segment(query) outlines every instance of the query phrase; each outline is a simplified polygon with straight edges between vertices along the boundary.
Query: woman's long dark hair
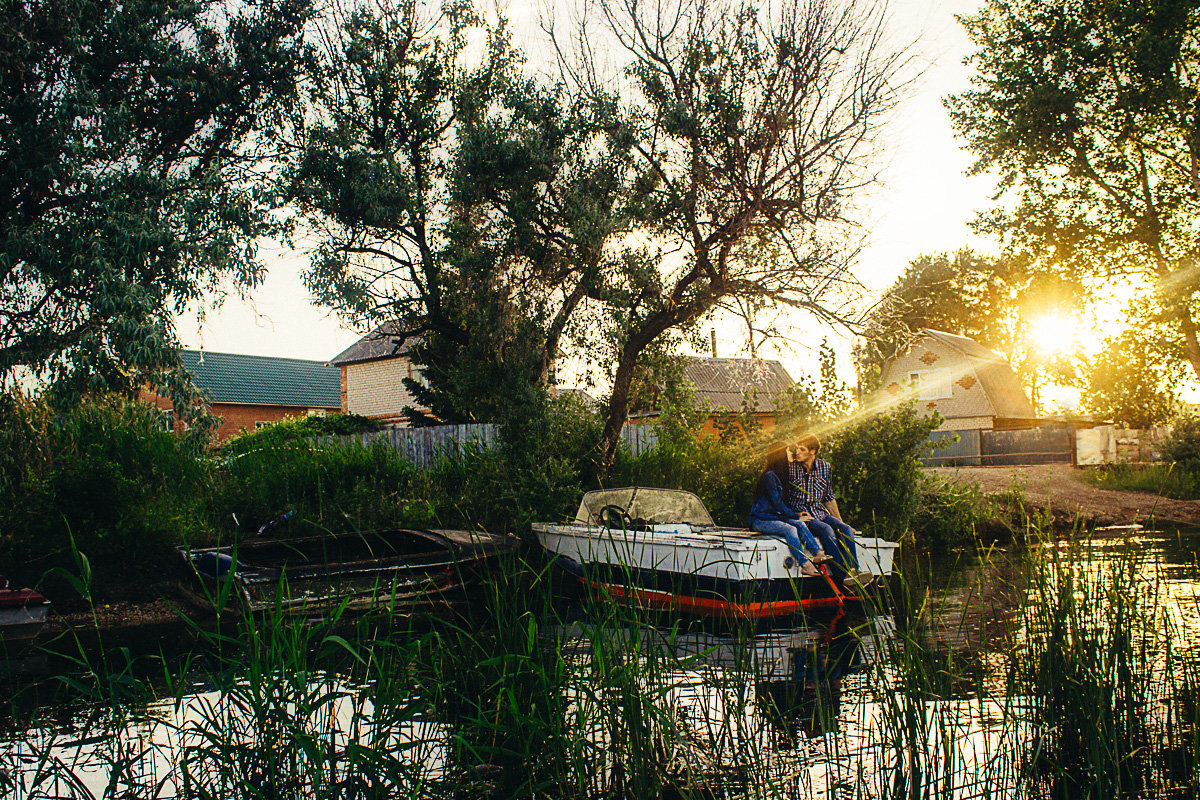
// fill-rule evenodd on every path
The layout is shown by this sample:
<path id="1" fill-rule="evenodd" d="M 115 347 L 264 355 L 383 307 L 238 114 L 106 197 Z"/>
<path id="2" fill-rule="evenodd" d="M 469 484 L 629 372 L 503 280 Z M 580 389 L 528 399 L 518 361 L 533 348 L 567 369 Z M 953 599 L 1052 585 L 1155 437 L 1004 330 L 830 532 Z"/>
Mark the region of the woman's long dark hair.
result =
<path id="1" fill-rule="evenodd" d="M 775 472 L 782 485 L 786 485 L 790 478 L 788 469 L 787 446 L 784 442 L 774 441 L 767 447 L 765 470 L 761 473 L 755 488 L 753 499 L 756 500 L 765 493 L 768 473 Z"/>

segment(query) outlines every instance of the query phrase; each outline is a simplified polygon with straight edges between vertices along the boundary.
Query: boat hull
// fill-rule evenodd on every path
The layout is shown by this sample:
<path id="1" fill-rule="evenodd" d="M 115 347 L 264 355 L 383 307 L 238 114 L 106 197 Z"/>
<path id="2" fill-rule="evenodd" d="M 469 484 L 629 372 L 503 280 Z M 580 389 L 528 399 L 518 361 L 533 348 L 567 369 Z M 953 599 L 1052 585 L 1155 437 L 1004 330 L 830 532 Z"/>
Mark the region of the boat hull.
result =
<path id="1" fill-rule="evenodd" d="M 35 638 L 47 621 L 50 608 L 50 601 L 40 594 L 28 589 L 0 589 L 0 642 L 9 643 L 20 643 L 27 642 Z"/>
<path id="2" fill-rule="evenodd" d="M 868 600 L 863 591 L 849 592 L 834 579 L 829 567 L 823 567 L 819 576 L 805 577 L 791 561 L 785 542 L 748 531 L 717 529 L 693 532 L 689 526 L 662 525 L 656 530 L 616 530 L 576 523 L 567 525 L 535 524 L 533 528 L 542 546 L 554 556 L 556 564 L 588 586 L 631 601 L 644 608 L 673 610 L 690 614 L 751 619 L 767 619 L 823 610 L 835 610 Z M 889 572 L 896 544 L 874 539 L 859 540 L 859 568 L 881 576 Z"/>
<path id="3" fill-rule="evenodd" d="M 388 611 L 409 613 L 432 610 L 462 600 L 483 569 L 502 554 L 517 547 L 516 538 L 467 531 L 396 529 L 276 541 L 246 541 L 235 547 L 188 549 L 180 551 L 199 581 L 202 592 L 190 591 L 189 596 L 199 605 L 221 611 L 234 599 L 246 610 L 258 612 L 273 609 L 289 615 L 320 616 L 336 612 Z"/>

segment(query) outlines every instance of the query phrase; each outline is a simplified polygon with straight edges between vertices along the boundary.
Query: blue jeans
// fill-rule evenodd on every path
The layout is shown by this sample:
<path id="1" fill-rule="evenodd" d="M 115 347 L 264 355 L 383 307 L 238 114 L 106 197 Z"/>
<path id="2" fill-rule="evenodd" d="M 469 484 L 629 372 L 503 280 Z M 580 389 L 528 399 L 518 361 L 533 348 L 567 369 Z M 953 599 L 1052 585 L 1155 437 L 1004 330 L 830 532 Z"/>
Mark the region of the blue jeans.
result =
<path id="1" fill-rule="evenodd" d="M 853 539 L 853 529 L 845 523 L 831 516 L 827 516 L 824 520 L 811 519 L 804 523 L 808 530 L 822 543 L 824 551 L 833 558 L 833 562 L 844 569 L 857 567 L 856 548 Z"/>
<path id="2" fill-rule="evenodd" d="M 811 533 L 798 520 L 794 522 L 779 520 L 767 520 L 756 518 L 750 520 L 752 530 L 770 535 L 786 542 L 793 556 L 800 565 L 808 562 L 808 558 L 802 547 L 807 547 L 812 553 L 821 550 L 820 546 Z"/>

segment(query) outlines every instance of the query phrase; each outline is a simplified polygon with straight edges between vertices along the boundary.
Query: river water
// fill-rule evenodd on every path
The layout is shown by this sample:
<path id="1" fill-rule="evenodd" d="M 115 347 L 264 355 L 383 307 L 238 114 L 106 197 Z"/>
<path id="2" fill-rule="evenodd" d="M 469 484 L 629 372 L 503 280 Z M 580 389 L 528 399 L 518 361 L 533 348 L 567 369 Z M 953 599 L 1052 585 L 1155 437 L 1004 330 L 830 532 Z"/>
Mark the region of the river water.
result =
<path id="1" fill-rule="evenodd" d="M 1172 660 L 1200 648 L 1200 538 L 1195 533 L 1134 531 L 1072 543 L 1049 542 L 1021 555 L 1002 550 L 906 560 L 899 603 L 864 617 L 819 617 L 791 627 L 752 631 L 610 616 L 579 608 L 513 615 L 499 635 L 455 627 L 391 632 L 377 648 L 359 634 L 278 625 L 252 642 L 200 636 L 203 654 L 174 653 L 160 660 L 129 650 L 112 653 L 71 675 L 60 660 L 47 660 L 61 678 L 34 675 L 6 683 L 13 693 L 40 683 L 42 701 L 17 702 L 0 739 L 0 797 L 541 797 L 770 797 L 821 798 L 1077 796 L 1053 769 L 1030 773 L 1032 742 L 1045 742 L 1044 695 L 1087 691 L 1079 676 L 1044 677 L 1054 658 L 1033 658 L 1037 671 L 1014 668 L 1022 653 L 1046 653 L 1045 612 L 1084 621 L 1074 641 L 1104 641 L 1128 628 L 1137 640 L 1130 649 L 1154 684 L 1136 718 L 1157 732 L 1177 698 L 1153 688 L 1169 682 Z M 1193 758 L 1184 769 L 1154 761 L 1132 785 L 1128 796 L 1191 796 Z M 1143 613 L 1141 629 L 1118 615 L 1075 610 L 1096 596 Z M 240 646 L 238 658 L 211 657 L 215 648 Z M 1167 645 L 1152 633 L 1156 626 L 1173 632 Z"/>

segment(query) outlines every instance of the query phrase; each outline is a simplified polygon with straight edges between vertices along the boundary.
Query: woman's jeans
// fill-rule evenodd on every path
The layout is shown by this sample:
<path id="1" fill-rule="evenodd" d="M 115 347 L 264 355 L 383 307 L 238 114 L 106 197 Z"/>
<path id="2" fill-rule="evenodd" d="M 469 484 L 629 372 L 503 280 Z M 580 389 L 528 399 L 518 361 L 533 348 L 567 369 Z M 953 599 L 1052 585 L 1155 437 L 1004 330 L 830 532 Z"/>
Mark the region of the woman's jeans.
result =
<path id="1" fill-rule="evenodd" d="M 803 551 L 803 547 L 807 547 L 813 554 L 822 548 L 800 521 L 792 522 L 777 520 L 768 520 L 751 518 L 751 529 L 781 539 L 786 542 L 794 558 L 801 565 L 807 562 L 808 558 Z"/>
<path id="2" fill-rule="evenodd" d="M 856 549 L 853 538 L 853 529 L 848 525 L 832 516 L 828 516 L 822 520 L 813 519 L 807 520 L 804 524 L 811 533 L 822 543 L 824 551 L 833 558 L 833 562 L 844 569 L 857 567 Z"/>

